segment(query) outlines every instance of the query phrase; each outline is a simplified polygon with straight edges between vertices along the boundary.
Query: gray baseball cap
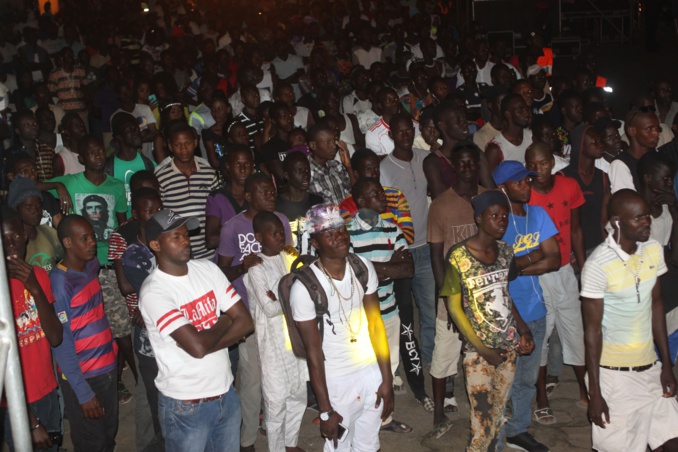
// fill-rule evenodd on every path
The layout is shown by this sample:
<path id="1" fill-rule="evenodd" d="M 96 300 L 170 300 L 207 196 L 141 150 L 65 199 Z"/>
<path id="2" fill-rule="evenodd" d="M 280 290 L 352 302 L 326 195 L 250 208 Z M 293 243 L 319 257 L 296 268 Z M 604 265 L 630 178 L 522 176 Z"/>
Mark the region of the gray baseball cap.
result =
<path id="1" fill-rule="evenodd" d="M 195 230 L 200 228 L 200 224 L 197 218 L 193 217 L 181 217 L 173 211 L 169 209 L 163 209 L 154 214 L 150 220 L 146 223 L 146 238 L 148 242 L 158 239 L 161 234 L 172 231 L 184 225 L 185 224 L 190 231 Z"/>

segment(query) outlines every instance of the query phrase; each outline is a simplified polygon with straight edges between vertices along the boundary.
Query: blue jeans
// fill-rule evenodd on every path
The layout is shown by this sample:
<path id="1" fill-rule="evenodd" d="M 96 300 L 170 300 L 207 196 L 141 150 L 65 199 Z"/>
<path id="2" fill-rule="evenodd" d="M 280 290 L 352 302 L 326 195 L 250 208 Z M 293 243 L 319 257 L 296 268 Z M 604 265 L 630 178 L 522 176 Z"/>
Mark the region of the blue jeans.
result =
<path id="1" fill-rule="evenodd" d="M 232 386 L 229 391 L 222 397 L 213 401 L 191 404 L 165 396 L 160 392 L 158 393 L 159 405 L 159 418 L 165 442 L 165 452 L 197 452 L 210 451 L 240 452 L 240 430 L 241 418 L 240 403 L 235 390 Z"/>
<path id="2" fill-rule="evenodd" d="M 430 255 L 430 250 L 428 245 L 410 249 L 413 259 L 415 272 L 412 281 L 412 290 L 415 298 L 415 302 L 419 310 L 419 316 L 422 360 L 424 366 L 430 366 L 432 361 L 432 356 L 434 344 L 436 311 L 435 302 L 435 281 L 431 264 Z"/>
<path id="3" fill-rule="evenodd" d="M 526 323 L 532 333 L 534 344 L 534 351 L 529 355 L 518 355 L 515 376 L 511 389 L 510 399 L 512 403 L 512 417 L 506 425 L 506 436 L 511 437 L 526 432 L 531 423 L 532 417 L 532 402 L 536 395 L 536 383 L 540 366 L 541 350 L 544 339 L 546 324 L 546 317 Z"/>
<path id="4" fill-rule="evenodd" d="M 61 425 L 61 412 L 56 387 L 54 390 L 42 398 L 28 405 L 28 409 L 39 419 L 41 424 L 45 427 L 48 432 L 60 432 Z M 12 437 L 11 426 L 9 418 L 9 414 L 7 408 L 3 408 L 2 413 L 4 417 L 4 426 L 5 432 L 4 439 L 8 446 L 10 451 L 14 452 L 15 449 Z M 56 452 L 58 447 L 55 443 L 48 449 L 39 449 L 51 452 Z"/>

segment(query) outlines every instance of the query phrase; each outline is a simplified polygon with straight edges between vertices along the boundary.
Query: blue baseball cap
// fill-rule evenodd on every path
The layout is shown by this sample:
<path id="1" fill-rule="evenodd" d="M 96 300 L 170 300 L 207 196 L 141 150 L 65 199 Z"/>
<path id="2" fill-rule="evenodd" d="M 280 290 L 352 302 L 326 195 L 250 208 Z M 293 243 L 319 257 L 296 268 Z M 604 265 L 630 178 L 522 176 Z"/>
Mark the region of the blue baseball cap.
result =
<path id="1" fill-rule="evenodd" d="M 496 185 L 500 185 L 506 182 L 517 182 L 529 176 L 537 176 L 537 173 L 526 169 L 524 165 L 518 161 L 509 161 L 502 161 L 495 169 L 493 173 L 493 178 Z"/>

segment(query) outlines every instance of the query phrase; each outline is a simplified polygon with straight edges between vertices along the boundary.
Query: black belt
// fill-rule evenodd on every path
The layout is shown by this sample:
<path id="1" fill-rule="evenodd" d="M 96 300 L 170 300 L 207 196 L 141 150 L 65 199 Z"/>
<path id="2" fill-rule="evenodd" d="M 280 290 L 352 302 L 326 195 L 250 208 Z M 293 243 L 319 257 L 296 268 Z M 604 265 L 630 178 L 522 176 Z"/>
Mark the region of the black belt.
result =
<path id="1" fill-rule="evenodd" d="M 600 365 L 600 367 L 605 369 L 617 371 L 627 371 L 642 372 L 648 370 L 653 367 L 655 363 L 654 363 L 642 366 L 630 367 L 618 367 L 606 366 Z"/>

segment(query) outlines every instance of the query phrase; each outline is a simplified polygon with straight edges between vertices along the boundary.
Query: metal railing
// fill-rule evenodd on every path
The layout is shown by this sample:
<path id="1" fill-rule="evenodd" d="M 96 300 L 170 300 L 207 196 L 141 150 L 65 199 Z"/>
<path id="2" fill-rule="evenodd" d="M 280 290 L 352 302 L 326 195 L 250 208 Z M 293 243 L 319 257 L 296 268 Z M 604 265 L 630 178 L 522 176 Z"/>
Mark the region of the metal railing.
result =
<path id="1" fill-rule="evenodd" d="M 31 437 L 25 396 L 15 328 L 14 315 L 8 281 L 4 249 L 0 245 L 0 387 L 4 388 L 8 406 L 8 413 L 10 421 L 13 442 L 16 452 L 31 452 L 33 449 Z"/>

